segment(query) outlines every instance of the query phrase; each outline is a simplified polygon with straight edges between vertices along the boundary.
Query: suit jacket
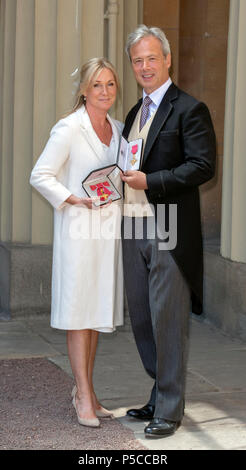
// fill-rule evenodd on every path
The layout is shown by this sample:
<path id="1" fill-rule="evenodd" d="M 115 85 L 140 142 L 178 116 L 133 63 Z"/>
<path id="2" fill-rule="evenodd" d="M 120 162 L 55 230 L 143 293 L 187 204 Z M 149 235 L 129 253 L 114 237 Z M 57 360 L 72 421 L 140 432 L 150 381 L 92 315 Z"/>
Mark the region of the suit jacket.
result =
<path id="1" fill-rule="evenodd" d="M 198 186 L 204 183 L 213 177 L 215 170 L 216 148 L 216 140 L 212 122 L 207 106 L 184 92 L 172 83 L 167 91 L 156 113 L 149 131 L 143 156 L 142 171 L 147 174 L 148 189 L 146 193 L 149 202 L 155 206 L 159 204 L 177 204 L 177 246 L 170 252 L 179 266 L 190 286 L 192 294 L 192 311 L 197 314 L 202 314 L 203 284 L 203 253 L 200 208 L 199 191 Z M 136 115 L 142 103 L 141 99 L 127 115 L 123 135 L 127 138 Z"/>

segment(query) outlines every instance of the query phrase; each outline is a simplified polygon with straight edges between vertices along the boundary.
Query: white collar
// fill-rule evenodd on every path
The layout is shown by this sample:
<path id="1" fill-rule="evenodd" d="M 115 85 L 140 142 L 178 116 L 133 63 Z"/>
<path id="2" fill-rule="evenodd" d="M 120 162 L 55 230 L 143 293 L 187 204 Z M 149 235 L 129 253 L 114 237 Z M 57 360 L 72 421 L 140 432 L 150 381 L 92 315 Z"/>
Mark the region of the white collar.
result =
<path id="1" fill-rule="evenodd" d="M 167 81 L 157 89 L 152 92 L 149 96 L 156 107 L 158 107 L 160 104 L 165 94 L 172 83 L 172 81 L 170 77 L 169 77 Z M 143 89 L 143 101 L 145 97 L 146 96 L 148 95 L 146 93 Z"/>

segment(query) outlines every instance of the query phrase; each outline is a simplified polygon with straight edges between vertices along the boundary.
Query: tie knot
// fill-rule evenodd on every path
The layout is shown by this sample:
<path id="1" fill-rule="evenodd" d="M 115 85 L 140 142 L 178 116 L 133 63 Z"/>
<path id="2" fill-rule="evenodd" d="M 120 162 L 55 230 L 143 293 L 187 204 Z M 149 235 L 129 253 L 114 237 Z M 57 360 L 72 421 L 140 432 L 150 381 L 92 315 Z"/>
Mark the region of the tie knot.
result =
<path id="1" fill-rule="evenodd" d="M 152 102 L 151 98 L 147 95 L 146 95 L 144 99 L 143 105 L 145 106 L 149 106 Z"/>

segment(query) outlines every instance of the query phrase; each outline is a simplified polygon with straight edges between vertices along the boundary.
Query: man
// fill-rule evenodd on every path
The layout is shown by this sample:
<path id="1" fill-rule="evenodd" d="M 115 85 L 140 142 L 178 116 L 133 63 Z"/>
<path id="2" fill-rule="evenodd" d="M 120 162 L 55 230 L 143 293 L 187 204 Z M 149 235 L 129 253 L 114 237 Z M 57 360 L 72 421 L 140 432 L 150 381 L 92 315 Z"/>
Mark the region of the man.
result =
<path id="1" fill-rule="evenodd" d="M 140 171 L 128 171 L 123 176 L 125 195 L 123 250 L 125 284 L 130 316 L 136 343 L 144 366 L 147 372 L 155 381 L 149 401 L 143 408 L 128 410 L 128 416 L 151 421 L 145 428 L 145 435 L 164 437 L 174 433 L 180 424 L 184 413 L 184 400 L 189 314 L 190 310 L 199 315 L 202 311 L 203 261 L 199 193 L 198 186 L 212 178 L 215 170 L 215 136 L 209 112 L 206 105 L 185 93 L 172 83 L 169 74 L 171 63 L 170 47 L 164 33 L 158 28 L 149 28 L 142 24 L 129 36 L 126 49 L 137 81 L 143 89 L 143 97 L 131 110 L 127 116 L 123 134 L 129 141 L 139 138 L 143 138 L 144 150 Z M 154 216 L 156 227 L 158 223 L 158 208 L 174 207 L 171 204 L 177 208 L 177 242 L 175 248 L 171 250 L 160 249 L 160 233 L 151 238 L 146 235 L 148 218 Z M 134 223 L 140 220 L 143 224 L 143 239 L 136 235 L 131 238 L 126 227 L 134 228 Z"/>

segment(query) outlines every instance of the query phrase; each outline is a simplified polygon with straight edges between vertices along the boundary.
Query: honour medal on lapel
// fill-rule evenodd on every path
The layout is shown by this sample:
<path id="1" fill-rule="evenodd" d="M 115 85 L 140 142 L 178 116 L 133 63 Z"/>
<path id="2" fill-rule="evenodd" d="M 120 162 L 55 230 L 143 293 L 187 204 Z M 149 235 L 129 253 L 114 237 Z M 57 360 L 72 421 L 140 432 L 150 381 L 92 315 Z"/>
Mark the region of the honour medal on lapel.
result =
<path id="1" fill-rule="evenodd" d="M 131 152 L 133 155 L 133 157 L 131 161 L 130 162 L 133 167 L 137 161 L 136 157 L 135 159 L 135 154 L 137 153 L 138 149 L 138 145 L 136 144 L 131 147 Z"/>

